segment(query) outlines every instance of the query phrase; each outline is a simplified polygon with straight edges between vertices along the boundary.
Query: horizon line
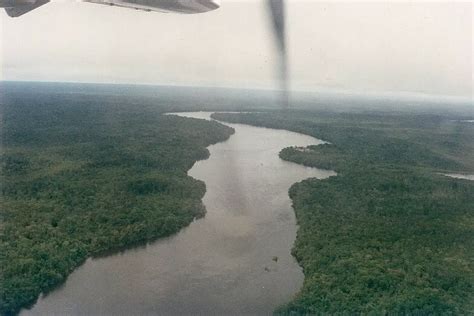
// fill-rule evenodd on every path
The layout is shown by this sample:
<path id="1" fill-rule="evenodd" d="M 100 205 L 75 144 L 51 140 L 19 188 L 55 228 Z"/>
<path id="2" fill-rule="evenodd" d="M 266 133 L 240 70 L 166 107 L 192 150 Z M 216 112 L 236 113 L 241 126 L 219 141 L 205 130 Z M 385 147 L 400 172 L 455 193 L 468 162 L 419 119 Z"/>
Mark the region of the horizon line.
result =
<path id="1" fill-rule="evenodd" d="M 417 99 L 441 99 L 462 102 L 474 102 L 474 93 L 470 96 L 460 95 L 431 94 L 425 92 L 403 91 L 372 91 L 354 90 L 339 88 L 332 88 L 320 86 L 316 86 L 313 90 L 303 89 L 290 89 L 289 93 L 301 93 L 316 94 L 318 93 L 334 95 L 349 95 L 361 97 L 363 96 L 370 97 L 381 97 L 392 98 L 397 97 L 407 98 L 411 97 Z M 224 89 L 254 91 L 260 91 L 277 92 L 281 91 L 280 89 L 267 87 L 256 87 L 252 88 L 233 86 L 219 86 L 201 85 L 181 84 L 147 83 L 131 83 L 102 82 L 70 81 L 26 80 L 6 80 L 0 79 L 0 82 L 21 83 L 68 84 L 98 85 L 121 86 L 132 86 L 155 87 L 195 88 L 214 89 Z"/>

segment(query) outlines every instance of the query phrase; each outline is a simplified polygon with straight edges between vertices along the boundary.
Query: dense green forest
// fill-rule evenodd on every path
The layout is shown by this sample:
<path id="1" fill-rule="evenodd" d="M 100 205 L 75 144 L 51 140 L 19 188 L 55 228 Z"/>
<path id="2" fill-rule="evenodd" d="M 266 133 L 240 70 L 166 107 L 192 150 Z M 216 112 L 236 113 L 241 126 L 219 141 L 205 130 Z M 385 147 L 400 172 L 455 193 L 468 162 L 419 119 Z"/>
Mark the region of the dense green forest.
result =
<path id="1" fill-rule="evenodd" d="M 208 158 L 207 146 L 226 139 L 233 133 L 232 129 L 219 123 L 161 115 L 162 109 L 150 102 L 145 105 L 123 98 L 103 97 L 77 93 L 51 94 L 34 93 L 25 90 L 14 93 L 2 92 L 1 99 L 1 151 L 0 310 L 0 314 L 15 314 L 20 308 L 33 303 L 41 292 L 46 292 L 64 281 L 70 273 L 88 257 L 146 242 L 175 233 L 205 212 L 201 199 L 205 191 L 205 184 L 186 175 L 186 171 L 198 160 Z"/>
<path id="2" fill-rule="evenodd" d="M 356 313 L 395 314 L 470 314 L 474 309 L 474 238 L 474 182 L 446 177 L 440 173 L 456 171 L 474 173 L 474 124 L 459 122 L 452 117 L 422 113 L 359 113 L 293 110 L 280 112 L 235 114 L 217 113 L 212 116 L 223 121 L 284 129 L 304 133 L 325 140 L 327 144 L 310 147 L 306 150 L 287 148 L 280 152 L 281 158 L 305 165 L 336 170 L 338 175 L 324 180 L 308 179 L 292 186 L 290 192 L 299 227 L 293 253 L 303 268 L 305 276 L 303 288 L 294 300 L 277 311 L 282 314 L 352 314 Z"/>
<path id="3" fill-rule="evenodd" d="M 302 99 L 297 108 L 286 111 L 268 111 L 274 99 L 253 91 L 243 96 L 241 91 L 224 90 L 216 97 L 214 90 L 98 85 L 0 83 L 1 142 L 0 277 L 0 314 L 14 314 L 22 307 L 33 303 L 41 292 L 46 292 L 64 281 L 70 273 L 88 257 L 119 250 L 175 233 L 205 212 L 201 201 L 205 188 L 204 184 L 187 176 L 186 172 L 196 160 L 207 158 L 206 146 L 228 138 L 233 130 L 217 123 L 160 115 L 166 111 L 207 109 L 246 110 L 258 109 L 262 113 L 246 114 L 213 114 L 220 120 L 296 131 L 328 141 L 325 145 L 311 146 L 306 150 L 287 148 L 279 153 L 283 159 L 310 166 L 336 170 L 339 175 L 323 180 L 309 179 L 293 185 L 290 192 L 300 227 L 293 252 L 304 270 L 305 280 L 302 290 L 291 302 L 276 311 L 283 314 L 350 314 L 354 313 L 397 314 L 470 314 L 474 309 L 473 285 L 474 229 L 474 181 L 447 178 L 440 173 L 474 172 L 474 124 L 457 122 L 462 112 L 449 109 L 449 116 L 440 109 L 409 113 L 405 103 L 403 112 L 362 112 L 368 105 L 359 100 L 352 107 L 327 110 L 338 102 L 329 100 L 308 101 Z"/>

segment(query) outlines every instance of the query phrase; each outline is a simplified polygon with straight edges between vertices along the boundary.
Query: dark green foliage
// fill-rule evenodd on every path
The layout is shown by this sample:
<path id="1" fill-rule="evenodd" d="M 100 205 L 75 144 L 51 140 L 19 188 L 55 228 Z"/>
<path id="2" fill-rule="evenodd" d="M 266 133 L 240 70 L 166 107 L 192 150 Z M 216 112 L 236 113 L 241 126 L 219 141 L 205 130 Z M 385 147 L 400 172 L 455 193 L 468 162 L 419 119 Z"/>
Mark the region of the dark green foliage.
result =
<path id="1" fill-rule="evenodd" d="M 288 112 L 273 112 L 250 114 L 235 114 L 219 113 L 213 114 L 214 118 L 229 122 L 242 123 L 272 128 L 285 129 L 310 135 L 331 143 L 323 146 L 310 146 L 316 153 L 306 152 L 297 152 L 287 148 L 283 153 L 285 159 L 291 160 L 295 159 L 302 163 L 324 167 L 328 165 L 339 171 L 356 167 L 366 168 L 368 164 L 375 164 L 416 167 L 443 170 L 458 170 L 463 171 L 474 170 L 474 142 L 472 141 L 474 133 L 474 125 L 456 122 L 450 117 L 426 114 L 403 114 L 375 113 L 365 114 L 306 111 L 294 111 Z"/>
<path id="2" fill-rule="evenodd" d="M 281 113 L 239 114 L 215 114 L 214 117 L 226 121 L 286 129 L 311 135 L 331 142 L 320 146 L 311 146 L 307 149 L 287 148 L 279 153 L 283 159 L 311 166 L 337 170 L 339 175 L 324 180 L 310 179 L 293 185 L 290 191 L 299 226 L 297 238 L 293 253 L 303 268 L 305 275 L 304 287 L 294 300 L 277 311 L 282 314 L 398 314 L 402 315 L 455 314 L 470 314 L 474 309 L 474 261 L 474 182 L 449 178 L 437 173 L 449 171 L 474 172 L 474 125 L 452 122 L 449 117 L 401 115 L 322 113 L 292 111 Z"/>
<path id="3" fill-rule="evenodd" d="M 1 166 L 3 173 L 8 174 L 23 174 L 27 172 L 29 168 L 30 161 L 25 156 L 21 155 L 11 155 L 9 156 L 3 156 L 0 158 L 1 160 Z"/>
<path id="4" fill-rule="evenodd" d="M 34 302 L 40 293 L 48 291 L 65 280 L 70 273 L 88 257 L 146 242 L 175 233 L 195 218 L 205 214 L 201 199 L 205 191 L 204 183 L 187 176 L 186 172 L 198 160 L 208 158 L 206 146 L 226 139 L 233 133 L 231 129 L 217 123 L 161 115 L 161 110 L 155 106 L 123 105 L 107 98 L 99 98 L 100 102 L 75 96 L 40 96 L 22 92 L 17 94 L 7 94 L 1 99 L 3 120 L 2 132 L 1 179 L 0 270 L 0 314 L 15 313 L 22 307 Z"/>
<path id="5" fill-rule="evenodd" d="M 342 311 L 412 314 L 419 312 L 427 313 L 467 313 L 474 288 L 470 279 L 473 274 L 472 260 L 468 252 L 474 248 L 472 223 L 474 202 L 473 185 L 467 181 L 459 181 L 455 187 L 451 179 L 399 170 L 366 171 L 355 172 L 321 181 L 308 180 L 293 186 L 290 192 L 300 226 L 294 254 L 304 268 L 306 278 L 303 290 L 292 303 L 286 307 L 284 311 L 299 310 L 308 313 L 326 312 L 335 313 Z"/>
<path id="6" fill-rule="evenodd" d="M 217 98 L 214 88 L 201 98 L 202 90 L 183 91 L 177 88 L 145 88 L 125 86 L 2 83 L 0 94 L 2 123 L 0 238 L 0 313 L 11 313 L 35 301 L 40 292 L 49 290 L 64 281 L 68 274 L 89 256 L 99 255 L 172 234 L 205 212 L 200 201 L 205 189 L 204 184 L 185 175 L 196 160 L 207 157 L 206 145 L 226 139 L 232 132 L 219 124 L 159 115 L 161 111 L 228 107 L 234 109 L 265 108 L 270 99 L 253 95 L 242 102 L 242 91 L 225 90 Z M 472 124 L 460 124 L 440 115 L 322 112 L 292 111 L 242 115 L 216 114 L 221 119 L 301 132 L 329 141 L 327 145 L 312 147 L 310 151 L 301 151 L 291 148 L 281 151 L 281 158 L 307 165 L 337 170 L 340 175 L 324 180 L 307 180 L 293 186 L 290 191 L 298 218 L 299 230 L 294 252 L 304 269 L 306 278 L 302 291 L 291 303 L 279 309 L 280 313 L 348 314 L 355 313 L 442 314 L 469 314 L 474 310 L 472 293 L 473 265 L 473 182 L 440 177 L 436 171 L 474 171 L 474 130 Z"/>

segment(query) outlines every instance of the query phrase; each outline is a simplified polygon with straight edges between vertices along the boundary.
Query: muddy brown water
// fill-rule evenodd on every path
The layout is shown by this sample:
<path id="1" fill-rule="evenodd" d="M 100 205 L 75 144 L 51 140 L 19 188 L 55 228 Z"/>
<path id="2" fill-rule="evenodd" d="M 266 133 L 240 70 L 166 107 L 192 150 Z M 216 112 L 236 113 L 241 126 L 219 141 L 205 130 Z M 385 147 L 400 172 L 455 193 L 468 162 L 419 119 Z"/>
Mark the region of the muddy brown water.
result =
<path id="1" fill-rule="evenodd" d="M 40 299 L 30 310 L 23 310 L 20 315 L 127 315 L 246 314 L 271 314 L 274 309 L 290 300 L 302 288 L 303 272 L 291 254 L 297 228 L 294 214 L 287 191 L 293 183 L 312 177 L 323 179 L 336 174 L 330 171 L 306 167 L 281 160 L 278 156 L 280 150 L 289 146 L 303 146 L 321 144 L 320 140 L 304 135 L 288 131 L 224 123 L 234 128 L 236 132 L 228 140 L 208 147 L 211 158 L 196 163 L 187 174 L 205 182 L 207 190 L 203 199 L 207 212 L 205 217 L 196 220 L 174 236 L 105 257 L 89 259 L 72 273 L 63 285 Z M 185 117 L 209 119 L 211 112 L 176 113 Z"/>

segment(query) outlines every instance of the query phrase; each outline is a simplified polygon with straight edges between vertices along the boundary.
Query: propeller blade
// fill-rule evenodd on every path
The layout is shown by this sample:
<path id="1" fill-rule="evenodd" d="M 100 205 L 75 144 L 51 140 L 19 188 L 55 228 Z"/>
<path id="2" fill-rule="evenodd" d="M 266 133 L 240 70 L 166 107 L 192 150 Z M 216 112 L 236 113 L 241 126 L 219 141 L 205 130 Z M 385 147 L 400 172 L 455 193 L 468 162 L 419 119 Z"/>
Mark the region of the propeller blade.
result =
<path id="1" fill-rule="evenodd" d="M 285 5 L 284 0 L 266 0 L 270 11 L 272 28 L 278 51 L 279 58 L 278 65 L 279 80 L 281 95 L 281 101 L 282 107 L 286 109 L 289 104 L 289 97 L 288 90 L 289 86 L 288 77 L 288 65 L 286 37 L 285 20 Z"/>

